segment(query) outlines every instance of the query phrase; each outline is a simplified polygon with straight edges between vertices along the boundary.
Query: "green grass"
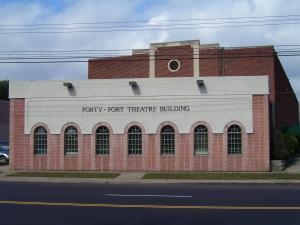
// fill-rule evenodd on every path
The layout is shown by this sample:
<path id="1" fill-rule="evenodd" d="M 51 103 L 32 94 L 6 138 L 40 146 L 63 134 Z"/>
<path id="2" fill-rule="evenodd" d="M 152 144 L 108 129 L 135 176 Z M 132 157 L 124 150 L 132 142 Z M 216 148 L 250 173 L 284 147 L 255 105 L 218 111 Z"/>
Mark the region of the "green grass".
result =
<path id="1" fill-rule="evenodd" d="M 108 172 L 47 172 L 41 171 L 43 172 L 25 171 L 27 172 L 21 171 L 23 172 L 15 172 L 7 175 L 7 176 L 18 177 L 45 177 L 64 178 L 114 178 L 120 175 L 118 174 L 120 173 Z"/>
<path id="2" fill-rule="evenodd" d="M 146 173 L 143 178 L 144 179 L 182 179 L 203 180 L 300 180 L 300 174 L 275 173 L 247 173 L 215 172 L 167 172 L 165 173 Z"/>

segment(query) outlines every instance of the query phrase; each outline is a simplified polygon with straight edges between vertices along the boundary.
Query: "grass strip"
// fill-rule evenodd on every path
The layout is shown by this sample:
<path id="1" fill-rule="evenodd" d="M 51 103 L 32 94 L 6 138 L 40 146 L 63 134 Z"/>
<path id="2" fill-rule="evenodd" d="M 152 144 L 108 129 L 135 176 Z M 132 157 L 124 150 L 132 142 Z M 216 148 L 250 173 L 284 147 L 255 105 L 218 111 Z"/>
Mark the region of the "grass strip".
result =
<path id="1" fill-rule="evenodd" d="M 164 172 L 162 173 L 146 173 L 143 177 L 143 179 L 181 179 L 186 180 L 184 179 L 199 180 L 300 180 L 300 174 L 277 173 L 252 173 L 244 172 L 246 173 L 216 172 Z"/>
<path id="2" fill-rule="evenodd" d="M 106 172 L 48 172 L 44 171 L 40 172 L 28 171 L 19 171 L 21 172 L 16 172 L 8 174 L 7 176 L 18 177 L 45 177 L 64 178 L 115 178 L 120 175 L 118 174 L 120 173 Z"/>

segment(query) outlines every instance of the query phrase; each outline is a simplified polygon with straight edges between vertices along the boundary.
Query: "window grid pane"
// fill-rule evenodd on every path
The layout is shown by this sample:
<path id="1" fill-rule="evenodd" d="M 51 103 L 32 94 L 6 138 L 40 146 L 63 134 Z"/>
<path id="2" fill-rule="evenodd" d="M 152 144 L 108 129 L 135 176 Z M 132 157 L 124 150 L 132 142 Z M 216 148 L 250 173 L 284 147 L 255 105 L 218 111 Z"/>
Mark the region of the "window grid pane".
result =
<path id="1" fill-rule="evenodd" d="M 228 154 L 241 154 L 242 152 L 242 137 L 241 128 L 237 125 L 233 125 L 228 128 Z"/>
<path id="2" fill-rule="evenodd" d="M 161 130 L 161 135 L 160 133 L 161 139 L 161 153 L 162 155 L 169 154 L 175 154 L 175 134 L 174 129 L 170 126 L 166 125 L 168 126 L 164 126 Z"/>
<path id="3" fill-rule="evenodd" d="M 194 153 L 197 154 L 207 154 L 208 152 L 208 131 L 207 127 L 203 125 L 200 125 L 196 127 L 194 131 Z"/>
<path id="4" fill-rule="evenodd" d="M 71 126 L 72 127 L 67 127 L 65 131 L 65 154 L 74 154 L 78 153 L 78 133 L 76 128 Z"/>
<path id="5" fill-rule="evenodd" d="M 141 129 L 137 126 L 132 126 L 128 131 L 128 153 L 129 155 L 134 154 L 142 154 L 142 134 Z"/>
<path id="6" fill-rule="evenodd" d="M 96 131 L 96 154 L 109 154 L 109 132 L 108 128 L 104 126 L 100 126 Z"/>
<path id="7" fill-rule="evenodd" d="M 45 155 L 47 154 L 47 132 L 45 128 L 43 127 L 37 127 L 34 132 L 34 154 Z"/>

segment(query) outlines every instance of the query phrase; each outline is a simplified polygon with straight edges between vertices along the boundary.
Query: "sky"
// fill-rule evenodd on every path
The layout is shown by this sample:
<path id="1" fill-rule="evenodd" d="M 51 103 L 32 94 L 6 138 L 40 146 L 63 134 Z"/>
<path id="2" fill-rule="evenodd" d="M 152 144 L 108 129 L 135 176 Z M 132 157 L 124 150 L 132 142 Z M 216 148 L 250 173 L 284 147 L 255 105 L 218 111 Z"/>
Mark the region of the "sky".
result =
<path id="1" fill-rule="evenodd" d="M 298 0 L 141 0 L 0 0 L 0 79 L 17 80 L 26 80 L 45 79 L 54 80 L 87 79 L 87 62 L 51 63 L 23 63 L 30 61 L 49 61 L 48 56 L 55 57 L 72 56 L 73 60 L 85 61 L 87 58 L 78 59 L 73 57 L 80 55 L 89 56 L 95 56 L 95 50 L 101 51 L 101 56 L 116 54 L 126 54 L 128 49 L 148 48 L 150 43 L 187 40 L 200 40 L 201 44 L 219 43 L 221 47 L 230 47 L 268 45 L 274 45 L 279 54 L 285 49 L 293 52 L 292 56 L 279 56 L 282 64 L 293 87 L 300 100 L 300 70 L 298 66 L 300 59 L 300 5 Z M 174 27 L 188 28 L 190 29 L 169 29 Z M 24 57 L 33 57 L 34 59 L 24 59 Z M 62 61 L 60 57 L 57 61 Z"/>

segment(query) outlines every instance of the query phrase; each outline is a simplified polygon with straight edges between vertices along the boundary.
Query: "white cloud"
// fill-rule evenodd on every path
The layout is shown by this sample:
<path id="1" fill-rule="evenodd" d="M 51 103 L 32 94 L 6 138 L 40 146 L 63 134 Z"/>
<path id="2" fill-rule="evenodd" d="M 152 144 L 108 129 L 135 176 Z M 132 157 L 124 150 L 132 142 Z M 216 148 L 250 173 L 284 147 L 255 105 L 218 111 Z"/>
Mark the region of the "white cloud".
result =
<path id="1" fill-rule="evenodd" d="M 120 0 L 101 1 L 95 0 L 78 0 L 74 1 L 68 1 L 64 8 L 55 12 L 52 7 L 48 7 L 44 2 L 43 6 L 39 1 L 14 2 L 9 0 L 5 5 L 0 3 L 0 28 L 4 28 L 1 24 L 34 24 L 38 23 L 53 24 L 85 22 L 120 21 L 132 21 L 147 20 L 149 25 L 159 20 L 196 18 L 221 18 L 248 17 L 272 15 L 294 15 L 300 11 L 300 5 L 298 1 L 288 0 L 284 1 L 278 0 L 251 0 L 243 1 L 229 0 L 225 1 L 215 0 L 208 1 L 200 0 L 188 0 L 182 1 L 176 0 L 154 1 Z M 166 30 L 158 31 L 91 33 L 43 34 L 24 34 L 6 35 L 0 34 L 1 51 L 12 50 L 64 50 L 87 49 L 120 49 L 147 48 L 150 43 L 156 42 L 195 39 L 199 39 L 201 43 L 220 43 L 221 46 L 266 45 L 291 44 L 299 44 L 298 38 L 300 34 L 299 24 L 253 27 L 241 27 L 231 28 L 221 27 L 217 29 Z M 61 63 L 59 64 L 0 64 L 0 79 L 87 79 L 87 63 Z M 282 62 L 296 92 L 300 95 L 300 81 L 297 77 L 299 57 L 281 57 Z M 217 22 L 218 20 L 199 21 L 199 26 L 209 26 L 203 22 Z M 100 24 L 97 26 L 103 26 L 108 24 Z"/>

